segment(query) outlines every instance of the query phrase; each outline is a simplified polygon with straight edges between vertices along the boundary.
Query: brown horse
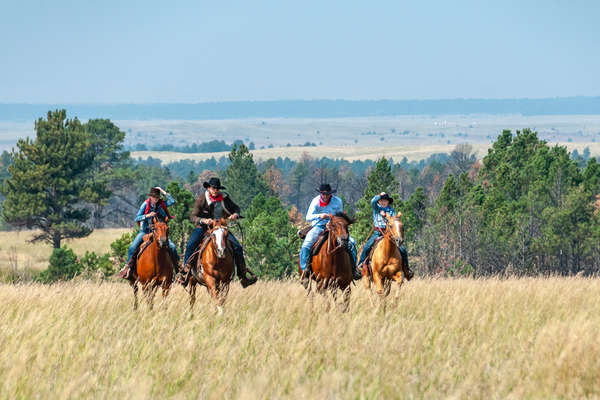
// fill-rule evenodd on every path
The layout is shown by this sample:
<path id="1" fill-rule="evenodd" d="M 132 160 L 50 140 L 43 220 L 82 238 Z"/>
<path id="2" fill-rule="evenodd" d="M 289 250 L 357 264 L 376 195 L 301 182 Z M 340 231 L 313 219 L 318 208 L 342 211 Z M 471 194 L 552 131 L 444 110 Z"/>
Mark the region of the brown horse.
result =
<path id="1" fill-rule="evenodd" d="M 192 309 L 195 302 L 196 285 L 199 281 L 198 271 L 202 271 L 203 277 L 208 291 L 217 304 L 218 313 L 222 314 L 226 296 L 229 290 L 229 285 L 233 278 L 234 268 L 234 259 L 233 250 L 229 244 L 227 223 L 225 219 L 214 222 L 212 229 L 208 231 L 206 238 L 203 241 L 200 250 L 201 254 L 197 257 L 197 266 L 195 270 L 192 270 L 192 277 L 190 281 L 190 309 Z"/>
<path id="2" fill-rule="evenodd" d="M 151 242 L 148 244 L 146 240 L 142 243 L 136 265 L 136 270 L 137 280 L 135 277 L 130 280 L 130 284 L 134 291 L 134 308 L 137 309 L 138 303 L 137 293 L 138 289 L 137 283 L 141 283 L 144 294 L 148 301 L 150 308 L 153 308 L 153 299 L 157 288 L 161 285 L 163 299 L 167 296 L 173 279 L 173 266 L 169 253 L 168 224 L 167 226 L 168 218 L 164 221 L 160 221 L 154 218 L 151 227 Z"/>
<path id="3" fill-rule="evenodd" d="M 374 305 L 371 295 L 371 280 L 375 283 L 376 289 L 385 311 L 385 297 L 389 296 L 392 280 L 398 283 L 395 299 L 399 298 L 400 289 L 404 281 L 403 260 L 398 248 L 404 241 L 404 227 L 401 218 L 401 213 L 395 216 L 391 216 L 387 215 L 387 223 L 383 238 L 374 246 L 370 272 L 363 268 L 363 282 L 367 290 L 372 304 Z"/>
<path id="4" fill-rule="evenodd" d="M 343 292 L 342 312 L 348 311 L 350 297 L 351 283 L 353 278 L 352 271 L 352 258 L 347 248 L 349 240 L 348 226 L 354 222 L 345 213 L 337 213 L 339 214 L 329 216 L 330 220 L 327 224 L 328 235 L 327 240 L 321 247 L 318 253 L 313 257 L 312 264 L 312 279 L 316 281 L 316 291 L 324 295 L 329 289 L 335 302 L 337 296 L 337 288 Z M 309 296 L 311 292 L 311 286 L 309 282 L 307 289 Z M 299 268 L 300 276 L 303 271 Z"/>

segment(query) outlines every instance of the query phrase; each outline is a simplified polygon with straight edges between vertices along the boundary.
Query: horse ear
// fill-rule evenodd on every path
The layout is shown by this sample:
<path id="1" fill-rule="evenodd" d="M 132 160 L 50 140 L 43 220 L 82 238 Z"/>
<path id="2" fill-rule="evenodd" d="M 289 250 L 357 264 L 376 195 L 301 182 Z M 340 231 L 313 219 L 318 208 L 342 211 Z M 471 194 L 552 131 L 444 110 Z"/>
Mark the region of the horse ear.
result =
<path id="1" fill-rule="evenodd" d="M 165 223 L 168 223 L 169 219 L 168 215 L 166 218 L 165 216 Z"/>
<path id="2" fill-rule="evenodd" d="M 153 217 L 153 223 L 156 224 L 157 220 L 157 218 L 155 217 Z"/>
<path id="3" fill-rule="evenodd" d="M 398 217 L 402 217 L 402 213 L 400 212 L 398 212 L 397 215 Z"/>

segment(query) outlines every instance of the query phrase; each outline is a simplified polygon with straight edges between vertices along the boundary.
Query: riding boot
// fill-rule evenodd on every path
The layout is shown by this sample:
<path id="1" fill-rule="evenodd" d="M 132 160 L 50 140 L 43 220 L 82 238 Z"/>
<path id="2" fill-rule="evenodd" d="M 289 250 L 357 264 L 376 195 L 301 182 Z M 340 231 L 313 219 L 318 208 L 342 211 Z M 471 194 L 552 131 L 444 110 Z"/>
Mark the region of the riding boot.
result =
<path id="1" fill-rule="evenodd" d="M 170 251 L 170 255 L 171 261 L 173 265 L 174 271 L 176 275 L 180 273 L 181 271 L 181 269 L 179 267 L 179 260 L 177 256 L 174 252 Z"/>
<path id="2" fill-rule="evenodd" d="M 355 263 L 353 262 L 352 268 L 353 278 L 354 280 L 358 280 L 362 278 L 362 268 L 358 268 L 360 267 Z"/>
<path id="3" fill-rule="evenodd" d="M 237 272 L 238 277 L 240 280 L 242 287 L 245 288 L 257 282 L 256 276 L 247 277 L 245 273 L 250 271 L 246 267 L 245 260 L 242 254 L 236 254 L 234 255 Z"/>
<path id="4" fill-rule="evenodd" d="M 410 268 L 408 264 L 408 260 L 406 248 L 403 246 L 399 246 L 399 248 L 403 261 L 403 272 L 407 280 L 408 281 L 409 281 L 413 278 L 414 274 L 414 273 Z"/>
<path id="5" fill-rule="evenodd" d="M 134 274 L 136 269 L 137 259 L 139 254 L 140 246 L 138 246 L 125 266 L 120 272 L 120 276 L 125 279 L 130 280 L 134 278 Z"/>
<path id="6" fill-rule="evenodd" d="M 306 265 L 306 267 L 301 276 L 301 282 L 302 286 L 306 289 L 308 289 L 308 285 L 309 286 L 312 273 L 312 254 L 311 254 L 308 259 Z"/>

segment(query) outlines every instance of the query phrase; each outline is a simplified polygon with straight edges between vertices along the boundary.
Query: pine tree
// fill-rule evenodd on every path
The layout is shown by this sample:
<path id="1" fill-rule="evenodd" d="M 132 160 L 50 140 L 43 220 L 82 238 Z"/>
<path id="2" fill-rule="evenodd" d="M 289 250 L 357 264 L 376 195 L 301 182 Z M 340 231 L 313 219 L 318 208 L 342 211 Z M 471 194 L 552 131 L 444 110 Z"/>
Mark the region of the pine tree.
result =
<path id="1" fill-rule="evenodd" d="M 276 197 L 258 194 L 247 209 L 243 224 L 245 228 L 244 249 L 248 259 L 250 268 L 259 276 L 270 278 L 281 278 L 289 275 L 294 271 L 297 260 L 297 254 L 300 243 L 297 239 L 296 230 L 290 222 L 287 210 L 283 208 L 280 200 Z"/>
<path id="2" fill-rule="evenodd" d="M 239 205 L 242 210 L 246 209 L 258 194 L 268 195 L 269 189 L 264 177 L 258 171 L 253 159 L 252 155 L 244 144 L 234 145 L 229 155 L 229 159 L 230 163 L 226 169 L 223 181 L 223 185 L 227 188 L 227 192 L 235 203 Z"/>
<path id="3" fill-rule="evenodd" d="M 41 118 L 35 123 L 36 138 L 32 140 L 28 138 L 19 140 L 17 146 L 19 151 L 13 152 L 14 164 L 9 167 L 10 176 L 2 187 L 6 199 L 3 205 L 2 214 L 5 220 L 14 226 L 40 229 L 41 233 L 35 235 L 32 241 L 45 241 L 53 244 L 54 248 L 60 248 L 61 240 L 65 238 L 77 238 L 89 235 L 92 230 L 86 223 L 90 215 L 90 210 L 87 204 L 103 202 L 109 193 L 103 183 L 95 182 L 93 175 L 96 157 L 94 142 L 78 119 L 67 119 L 65 109 L 47 113 L 47 120 Z"/>
<path id="4" fill-rule="evenodd" d="M 169 234 L 170 238 L 177 247 L 179 252 L 183 253 L 185 244 L 194 227 L 189 218 L 194 205 L 194 198 L 191 192 L 181 186 L 179 182 L 173 181 L 167 185 L 166 191 L 177 201 L 169 209 L 171 215 L 175 216 L 175 218 L 169 222 Z"/>

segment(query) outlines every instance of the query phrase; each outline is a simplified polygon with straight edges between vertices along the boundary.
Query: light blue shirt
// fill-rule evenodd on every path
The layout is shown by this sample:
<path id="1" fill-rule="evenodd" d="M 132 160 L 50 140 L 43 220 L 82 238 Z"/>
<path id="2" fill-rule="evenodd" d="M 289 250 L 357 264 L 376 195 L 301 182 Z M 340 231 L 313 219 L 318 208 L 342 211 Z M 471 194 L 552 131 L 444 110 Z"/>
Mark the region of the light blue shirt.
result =
<path id="1" fill-rule="evenodd" d="M 146 233 L 150 232 L 148 226 L 150 218 L 145 218 L 146 200 L 141 205 L 135 219 L 136 222 L 141 222 L 140 230 Z M 150 202 L 150 208 L 148 212 L 149 213 L 154 211 L 161 215 L 164 219 L 167 216 L 162 207 L 160 207 L 158 201 L 154 207 Z M 167 207 L 173 205 L 176 201 L 171 195 L 167 193 L 166 195 L 167 199 L 165 203 Z"/>
<path id="2" fill-rule="evenodd" d="M 330 218 L 323 219 L 319 219 L 321 214 L 334 214 L 343 212 L 343 203 L 341 199 L 336 196 L 332 196 L 330 202 L 326 206 L 322 207 L 320 205 L 320 195 L 312 200 L 308 208 L 306 216 L 306 220 L 310 222 L 313 227 L 320 226 L 324 228 Z"/>
<path id="3" fill-rule="evenodd" d="M 396 214 L 394 208 L 388 205 L 387 207 L 381 207 L 378 202 L 381 196 L 376 194 L 371 201 L 371 205 L 374 211 L 373 214 L 373 222 L 374 226 L 382 229 L 386 228 L 386 222 L 380 212 L 383 211 L 393 216 Z"/>

